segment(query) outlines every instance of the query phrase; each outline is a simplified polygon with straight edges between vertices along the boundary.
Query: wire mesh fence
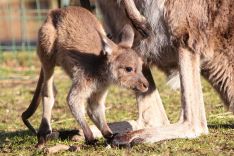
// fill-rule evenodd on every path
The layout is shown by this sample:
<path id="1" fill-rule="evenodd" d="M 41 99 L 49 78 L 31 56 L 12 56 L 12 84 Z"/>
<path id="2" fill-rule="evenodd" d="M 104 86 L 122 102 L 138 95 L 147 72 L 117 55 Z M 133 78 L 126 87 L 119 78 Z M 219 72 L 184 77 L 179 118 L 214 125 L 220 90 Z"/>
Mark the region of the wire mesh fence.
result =
<path id="1" fill-rule="evenodd" d="M 4 51 L 16 52 L 19 51 L 34 51 L 36 47 L 38 29 L 44 20 L 49 10 L 53 8 L 62 7 L 70 5 L 79 5 L 79 0 L 1 0 L 0 3 L 0 53 Z"/>

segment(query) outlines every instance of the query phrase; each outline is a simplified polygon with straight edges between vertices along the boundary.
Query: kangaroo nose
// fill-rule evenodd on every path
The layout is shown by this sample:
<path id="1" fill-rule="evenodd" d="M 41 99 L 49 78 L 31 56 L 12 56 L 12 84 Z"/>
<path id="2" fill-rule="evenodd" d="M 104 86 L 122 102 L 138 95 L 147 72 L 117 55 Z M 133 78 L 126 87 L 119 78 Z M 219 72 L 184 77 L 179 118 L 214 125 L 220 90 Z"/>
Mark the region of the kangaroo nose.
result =
<path id="1" fill-rule="evenodd" d="M 143 75 L 144 74 L 140 75 L 140 76 L 137 83 L 136 89 L 141 92 L 143 92 L 143 93 L 148 91 L 149 86 L 149 82 L 147 80 Z"/>
<path id="2" fill-rule="evenodd" d="M 148 86 L 147 85 L 143 83 L 143 88 L 148 88 Z"/>
<path id="3" fill-rule="evenodd" d="M 149 87 L 148 81 L 147 83 L 145 82 L 144 84 L 144 82 L 141 84 L 142 88 L 142 92 L 146 92 L 148 89 L 148 85 Z"/>

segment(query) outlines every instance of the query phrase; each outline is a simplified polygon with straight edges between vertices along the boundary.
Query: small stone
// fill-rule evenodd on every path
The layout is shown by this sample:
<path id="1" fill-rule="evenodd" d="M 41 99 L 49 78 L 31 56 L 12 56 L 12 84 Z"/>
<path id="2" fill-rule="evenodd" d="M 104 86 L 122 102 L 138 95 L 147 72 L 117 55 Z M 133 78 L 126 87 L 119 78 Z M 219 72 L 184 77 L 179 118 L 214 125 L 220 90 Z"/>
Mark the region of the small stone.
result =
<path id="1" fill-rule="evenodd" d="M 43 149 L 45 150 L 43 151 L 47 154 L 53 154 L 58 152 L 61 151 L 69 150 L 71 148 L 67 145 L 59 144 L 52 147 Z"/>
<path id="2" fill-rule="evenodd" d="M 109 149 L 111 149 L 111 145 L 109 144 L 104 148 Z"/>
<path id="3" fill-rule="evenodd" d="M 82 136 L 78 135 L 74 135 L 73 137 L 72 135 L 71 141 L 75 141 L 76 142 L 84 140 L 84 138 Z"/>

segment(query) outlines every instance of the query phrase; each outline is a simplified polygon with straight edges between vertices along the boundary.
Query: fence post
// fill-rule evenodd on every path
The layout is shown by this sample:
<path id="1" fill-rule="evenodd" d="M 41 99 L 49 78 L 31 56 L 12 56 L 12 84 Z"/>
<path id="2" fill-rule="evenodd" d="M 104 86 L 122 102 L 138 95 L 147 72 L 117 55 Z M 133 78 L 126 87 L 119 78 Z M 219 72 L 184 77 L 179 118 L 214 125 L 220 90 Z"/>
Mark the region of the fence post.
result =
<path id="1" fill-rule="evenodd" d="M 22 41 L 21 45 L 21 49 L 24 50 L 25 50 L 25 31 L 24 27 L 25 29 L 24 16 L 24 0 L 20 0 L 20 17 L 21 21 L 20 19 L 21 27 L 21 43 Z"/>
<path id="2" fill-rule="evenodd" d="M 12 45 L 12 49 L 10 49 L 14 52 L 16 52 L 15 37 L 15 35 L 13 31 L 12 27 L 14 27 L 14 25 L 12 21 L 12 17 L 13 19 L 12 14 L 12 8 L 8 5 L 10 5 L 9 2 L 8 0 L 7 4 L 8 16 L 7 17 L 9 21 L 10 32 L 12 39 L 11 45 L 12 43 L 11 47 Z"/>
<path id="3" fill-rule="evenodd" d="M 49 4 L 49 7 L 50 9 L 54 9 L 58 8 L 59 4 L 58 5 L 58 0 L 48 0 Z"/>

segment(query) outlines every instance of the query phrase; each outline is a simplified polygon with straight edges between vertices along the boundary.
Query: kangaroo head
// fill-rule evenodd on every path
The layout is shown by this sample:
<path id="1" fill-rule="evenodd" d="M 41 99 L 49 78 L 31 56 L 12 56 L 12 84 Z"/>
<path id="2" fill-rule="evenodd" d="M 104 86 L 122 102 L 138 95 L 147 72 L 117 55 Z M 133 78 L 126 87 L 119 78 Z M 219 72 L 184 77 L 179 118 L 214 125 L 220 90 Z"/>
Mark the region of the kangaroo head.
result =
<path id="1" fill-rule="evenodd" d="M 107 38 L 103 38 L 103 54 L 106 55 L 108 60 L 110 64 L 110 71 L 112 75 L 113 80 L 118 84 L 123 87 L 132 89 L 136 91 L 145 92 L 148 90 L 148 86 L 149 86 L 148 82 L 144 76 L 142 72 L 142 69 L 143 61 L 133 49 L 131 49 L 133 43 L 134 37 L 134 32 L 130 25 L 126 25 L 122 30 L 120 34 L 120 43 L 116 44 Z"/>

